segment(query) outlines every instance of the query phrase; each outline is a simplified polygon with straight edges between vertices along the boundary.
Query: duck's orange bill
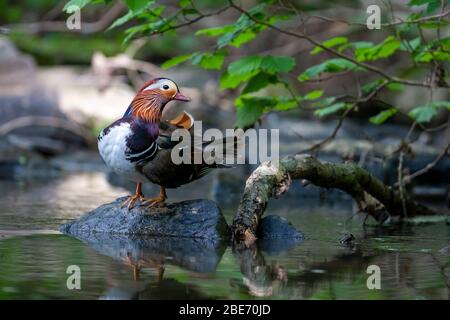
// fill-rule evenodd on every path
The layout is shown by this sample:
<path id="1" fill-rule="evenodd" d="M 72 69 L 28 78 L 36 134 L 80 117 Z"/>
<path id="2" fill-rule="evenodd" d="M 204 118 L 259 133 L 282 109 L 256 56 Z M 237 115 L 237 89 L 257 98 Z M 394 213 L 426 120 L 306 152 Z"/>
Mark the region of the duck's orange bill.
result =
<path id="1" fill-rule="evenodd" d="M 187 102 L 190 101 L 190 98 L 189 98 L 185 96 L 179 92 L 173 97 L 173 100 L 183 101 Z"/>

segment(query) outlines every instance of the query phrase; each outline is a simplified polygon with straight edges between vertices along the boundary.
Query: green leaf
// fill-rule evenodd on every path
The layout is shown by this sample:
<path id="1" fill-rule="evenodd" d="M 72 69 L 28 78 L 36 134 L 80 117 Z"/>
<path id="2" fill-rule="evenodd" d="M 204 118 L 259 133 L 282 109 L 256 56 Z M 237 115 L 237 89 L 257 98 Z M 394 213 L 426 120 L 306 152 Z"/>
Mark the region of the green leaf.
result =
<path id="1" fill-rule="evenodd" d="M 309 100 L 314 100 L 319 98 L 323 95 L 324 91 L 322 90 L 315 90 L 310 92 L 304 96 L 304 99 Z"/>
<path id="2" fill-rule="evenodd" d="M 137 17 L 141 17 L 143 16 L 148 19 L 149 18 L 144 15 L 149 7 L 153 4 L 154 4 L 154 1 L 146 1 L 145 5 L 141 7 L 140 7 L 136 4 L 132 5 L 137 9 L 131 9 L 123 16 L 117 19 L 108 27 L 107 31 L 119 26 L 120 26 Z M 159 15 L 163 12 L 164 8 L 163 6 L 159 6 L 159 7 L 154 8 L 150 11 L 155 15 Z M 152 17 L 155 18 L 154 16 Z"/>
<path id="3" fill-rule="evenodd" d="M 405 87 L 403 84 L 399 83 L 390 83 L 386 86 L 389 90 L 394 91 L 403 91 Z"/>
<path id="4" fill-rule="evenodd" d="M 184 62 L 192 58 L 192 56 L 196 53 L 192 53 L 190 54 L 182 55 L 174 57 L 164 62 L 161 66 L 161 68 L 166 70 Z"/>
<path id="5" fill-rule="evenodd" d="M 298 103 L 296 100 L 291 97 L 285 97 L 281 96 L 273 97 L 265 97 L 257 96 L 241 95 L 235 102 L 237 110 L 237 126 L 241 128 L 247 128 L 255 123 L 263 114 L 272 110 L 282 111 L 291 109 L 297 107 Z"/>
<path id="6" fill-rule="evenodd" d="M 316 108 L 322 108 L 326 107 L 330 105 L 334 102 L 335 102 L 336 98 L 337 97 L 332 96 L 331 97 L 327 97 L 313 103 L 312 106 Z"/>
<path id="7" fill-rule="evenodd" d="M 431 121 L 433 117 L 437 115 L 437 108 L 436 108 L 432 105 L 427 105 L 423 106 L 420 106 L 415 108 L 407 114 L 412 118 L 415 119 L 418 123 L 422 123 Z"/>
<path id="8" fill-rule="evenodd" d="M 420 46 L 421 42 L 421 41 L 420 37 L 417 37 L 412 40 L 406 40 L 402 41 L 400 46 L 399 49 L 405 51 L 409 51 L 411 48 L 413 51 L 415 50 Z M 404 43 L 406 42 L 407 44 Z"/>
<path id="9" fill-rule="evenodd" d="M 222 74 L 220 80 L 220 86 L 221 90 L 226 89 L 233 89 L 240 85 L 242 82 L 246 82 L 247 81 L 254 76 L 260 72 L 256 70 L 254 71 L 249 73 L 236 75 L 230 75 L 228 71 Z"/>
<path id="10" fill-rule="evenodd" d="M 298 101 L 295 99 L 291 97 L 278 97 L 277 102 L 274 108 L 275 110 L 279 111 L 283 111 L 287 110 L 292 109 L 298 106 Z"/>
<path id="11" fill-rule="evenodd" d="M 348 106 L 346 103 L 342 102 L 337 102 L 327 107 L 316 110 L 314 113 L 316 116 L 321 117 L 327 116 L 335 113 L 342 110 L 343 109 L 347 108 Z"/>
<path id="12" fill-rule="evenodd" d="M 233 31 L 235 27 L 232 25 L 226 25 L 224 26 L 218 27 L 214 27 L 202 29 L 198 30 L 195 34 L 197 36 L 202 35 L 212 37 L 216 37 Z"/>
<path id="13" fill-rule="evenodd" d="M 344 37 L 336 37 L 334 38 L 333 38 L 323 42 L 322 45 L 327 48 L 331 48 L 340 45 L 347 44 L 348 42 L 348 38 Z M 320 47 L 317 47 L 317 46 L 309 53 L 313 55 L 320 53 L 324 50 Z"/>
<path id="14" fill-rule="evenodd" d="M 198 65 L 205 69 L 210 70 L 210 69 L 214 70 L 218 70 L 222 67 L 226 54 L 227 56 L 227 51 L 225 50 L 219 50 L 213 53 L 195 53 L 192 57 L 192 64 L 194 65 Z"/>
<path id="15" fill-rule="evenodd" d="M 130 10 L 126 13 L 126 14 L 119 18 L 114 21 L 107 29 L 107 31 L 124 24 L 134 18 L 137 14 L 134 12 Z"/>
<path id="16" fill-rule="evenodd" d="M 292 57 L 284 56 L 272 56 L 248 56 L 235 61 L 231 63 L 228 67 L 228 73 L 233 76 L 237 76 L 252 73 L 256 71 L 260 71 L 272 74 L 289 72 L 295 65 L 295 61 Z"/>
<path id="17" fill-rule="evenodd" d="M 253 125 L 263 114 L 267 107 L 272 107 L 275 105 L 272 100 L 265 97 L 241 97 L 236 100 L 237 116 L 237 126 L 240 128 L 246 128 Z"/>
<path id="18" fill-rule="evenodd" d="M 415 56 L 414 59 L 417 62 L 424 63 L 428 63 L 433 60 L 444 61 L 450 61 L 450 53 L 441 50 L 431 51 L 426 51 L 424 50 Z"/>
<path id="19" fill-rule="evenodd" d="M 80 10 L 88 4 L 92 2 L 92 0 L 69 0 L 71 1 L 67 2 L 63 8 L 63 12 L 65 12 L 69 14 L 73 13 L 73 8 L 78 7 Z"/>
<path id="20" fill-rule="evenodd" d="M 362 69 L 352 62 L 342 58 L 331 59 L 327 60 L 320 64 L 309 68 L 301 74 L 299 75 L 298 80 L 303 81 L 308 80 L 324 72 L 328 72 L 332 73 L 337 72 L 348 70 L 353 70 Z"/>
<path id="21" fill-rule="evenodd" d="M 432 106 L 436 108 L 445 108 L 449 110 L 450 110 L 450 101 L 435 101 L 431 103 Z"/>
<path id="22" fill-rule="evenodd" d="M 430 122 L 434 116 L 436 116 L 438 112 L 438 109 L 443 108 L 450 110 L 450 101 L 436 101 L 424 106 L 420 106 L 415 108 L 408 113 L 409 116 L 414 119 L 418 122 L 421 123 L 426 122 Z"/>
<path id="23" fill-rule="evenodd" d="M 368 41 L 357 41 L 359 42 L 355 42 L 351 43 L 351 47 L 355 48 L 353 49 L 357 49 L 370 48 L 374 46 L 374 44 L 372 42 Z"/>
<path id="24" fill-rule="evenodd" d="M 135 12 L 146 8 L 155 1 L 141 0 L 124 0 L 124 1 L 126 5 L 130 10 Z"/>
<path id="25" fill-rule="evenodd" d="M 278 82 L 278 77 L 275 75 L 264 73 L 259 73 L 250 79 L 247 84 L 244 88 L 242 92 L 242 94 L 247 94 L 249 93 L 258 91 L 263 88 L 269 85 L 270 84 L 274 84 Z"/>
<path id="26" fill-rule="evenodd" d="M 183 8 L 182 10 L 182 14 L 185 16 L 192 15 L 196 15 L 200 14 L 199 11 L 194 8 Z"/>
<path id="27" fill-rule="evenodd" d="M 262 57 L 258 56 L 248 56 L 232 62 L 228 67 L 228 71 L 230 75 L 236 76 L 248 74 L 252 73 L 256 71 L 260 71 L 260 64 L 261 66 Z"/>
<path id="28" fill-rule="evenodd" d="M 191 1 L 189 0 L 181 0 L 179 1 L 179 5 L 181 8 L 185 8 L 188 7 L 191 3 Z"/>
<path id="29" fill-rule="evenodd" d="M 237 48 L 238 48 L 243 44 L 247 43 L 251 41 L 256 37 L 256 33 L 250 30 L 247 31 L 243 32 L 242 32 L 231 41 L 230 44 L 231 45 Z"/>
<path id="30" fill-rule="evenodd" d="M 408 6 L 418 6 L 427 5 L 426 13 L 430 13 L 434 11 L 439 8 L 440 8 L 441 2 L 441 0 L 411 0 L 408 4 Z"/>
<path id="31" fill-rule="evenodd" d="M 393 107 L 383 111 L 374 116 L 369 119 L 370 122 L 376 125 L 380 125 L 393 116 L 398 112 L 398 109 L 397 109 Z"/>
<path id="32" fill-rule="evenodd" d="M 356 58 L 360 62 L 377 60 L 383 58 L 387 58 L 393 54 L 399 49 L 401 44 L 399 40 L 392 36 L 388 36 L 383 42 L 373 47 L 357 48 L 355 52 Z"/>
<path id="33" fill-rule="evenodd" d="M 261 68 L 266 72 L 273 73 L 286 73 L 290 71 L 294 68 L 296 63 L 295 62 L 294 58 L 287 56 L 269 56 L 264 56 L 261 64 Z"/>
<path id="34" fill-rule="evenodd" d="M 384 80 L 382 79 L 377 79 L 375 80 L 370 82 L 366 84 L 361 87 L 362 92 L 366 94 L 371 92 L 381 84 Z"/>

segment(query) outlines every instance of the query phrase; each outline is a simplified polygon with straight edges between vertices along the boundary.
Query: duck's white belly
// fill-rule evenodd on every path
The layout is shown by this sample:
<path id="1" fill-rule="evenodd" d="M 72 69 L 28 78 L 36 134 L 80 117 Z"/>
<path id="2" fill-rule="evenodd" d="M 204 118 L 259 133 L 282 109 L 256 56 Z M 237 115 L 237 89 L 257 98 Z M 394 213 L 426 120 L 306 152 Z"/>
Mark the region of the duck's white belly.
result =
<path id="1" fill-rule="evenodd" d="M 126 152 L 128 148 L 126 143 L 127 137 L 131 135 L 131 131 L 129 123 L 122 123 L 122 124 L 112 127 L 106 135 L 102 133 L 99 138 L 98 145 L 99 152 L 108 167 L 121 176 L 127 179 L 138 182 L 142 182 L 147 180 L 144 176 L 137 171 L 133 163 L 126 159 Z"/>

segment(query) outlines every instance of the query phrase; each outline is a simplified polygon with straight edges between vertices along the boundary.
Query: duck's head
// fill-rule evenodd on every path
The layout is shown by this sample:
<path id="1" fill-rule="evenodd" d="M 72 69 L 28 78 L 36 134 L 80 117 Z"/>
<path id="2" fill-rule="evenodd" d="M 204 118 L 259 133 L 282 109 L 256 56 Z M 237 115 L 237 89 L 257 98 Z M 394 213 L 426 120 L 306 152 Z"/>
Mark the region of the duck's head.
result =
<path id="1" fill-rule="evenodd" d="M 173 100 L 188 102 L 190 99 L 182 94 L 174 81 L 166 78 L 156 78 L 145 83 L 137 93 L 130 106 L 130 112 L 134 115 L 142 118 L 148 121 L 159 121 L 164 106 L 169 102 Z"/>

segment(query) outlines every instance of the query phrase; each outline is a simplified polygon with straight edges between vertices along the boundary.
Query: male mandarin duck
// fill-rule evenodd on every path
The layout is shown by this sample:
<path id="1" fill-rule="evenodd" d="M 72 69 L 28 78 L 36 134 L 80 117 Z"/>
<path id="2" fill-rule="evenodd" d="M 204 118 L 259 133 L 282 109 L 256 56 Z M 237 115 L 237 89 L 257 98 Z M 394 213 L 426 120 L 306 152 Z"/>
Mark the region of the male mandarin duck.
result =
<path id="1" fill-rule="evenodd" d="M 199 164 L 188 164 L 184 163 L 176 165 L 172 162 L 171 155 L 172 150 L 178 142 L 171 141 L 171 133 L 176 129 L 181 128 L 190 129 L 194 121 L 191 115 L 185 112 L 180 116 L 171 121 L 161 121 L 162 111 L 167 103 L 173 100 L 186 102 L 190 100 L 180 92 L 175 82 L 166 78 L 156 78 L 145 83 L 137 93 L 123 116 L 101 131 L 98 137 L 98 146 L 100 154 L 107 166 L 120 176 L 137 183 L 135 194 L 128 197 L 122 206 L 127 206 L 130 210 L 138 200 L 144 205 L 152 206 L 163 202 L 167 199 L 166 188 L 175 188 L 201 178 L 213 168 L 224 167 L 228 166 L 215 163 L 207 164 L 203 161 Z M 160 193 L 156 198 L 145 199 L 141 189 L 143 183 L 151 182 L 160 186 Z"/>

